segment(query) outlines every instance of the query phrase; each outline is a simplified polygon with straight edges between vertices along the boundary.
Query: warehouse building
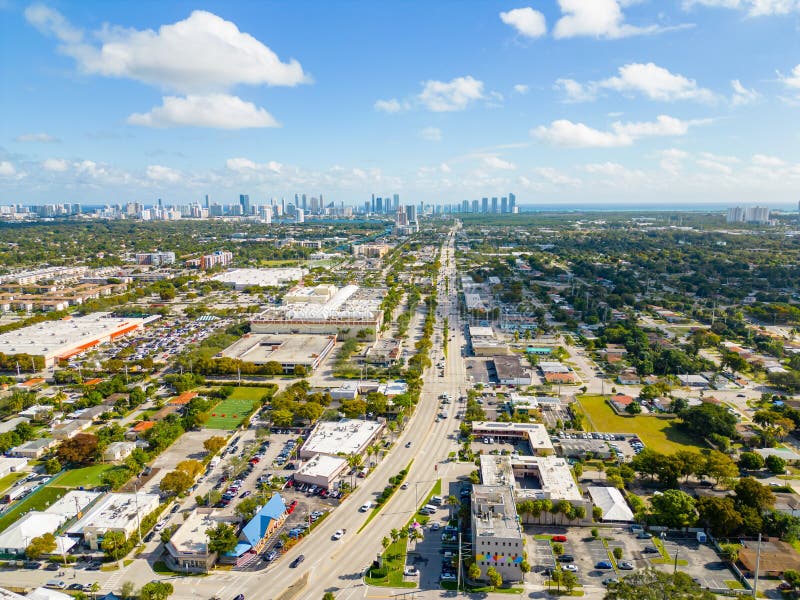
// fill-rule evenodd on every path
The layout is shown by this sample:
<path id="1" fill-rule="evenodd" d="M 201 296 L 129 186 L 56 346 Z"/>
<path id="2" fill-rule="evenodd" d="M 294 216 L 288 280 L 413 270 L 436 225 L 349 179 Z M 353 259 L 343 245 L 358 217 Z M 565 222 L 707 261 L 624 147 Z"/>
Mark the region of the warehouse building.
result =
<path id="1" fill-rule="evenodd" d="M 46 366 L 52 366 L 59 360 L 76 356 L 94 347 L 111 341 L 137 330 L 160 317 L 156 315 L 145 318 L 121 318 L 113 317 L 108 313 L 95 313 L 81 317 L 44 322 L 0 335 L 0 353 L 7 355 L 24 354 L 43 357 Z"/>
<path id="2" fill-rule="evenodd" d="M 502 385 L 520 386 L 521 385 L 531 385 L 532 379 L 530 372 L 525 369 L 517 356 L 494 356 L 492 360 L 497 376 L 498 381 Z"/>
<path id="3" fill-rule="evenodd" d="M 554 454 L 554 448 L 552 442 L 545 426 L 539 423 L 488 422 L 472 422 L 472 434 L 475 439 L 486 437 L 506 441 L 527 441 L 532 455 Z"/>
<path id="4" fill-rule="evenodd" d="M 343 419 L 337 422 L 319 421 L 300 450 L 300 459 L 307 459 L 320 454 L 331 456 L 361 454 L 380 436 L 386 425 L 383 421 L 372 421 L 353 419 Z"/>
<path id="5" fill-rule="evenodd" d="M 293 374 L 297 365 L 305 368 L 307 373 L 313 372 L 327 356 L 336 344 L 336 335 L 282 334 L 284 335 L 253 333 L 248 333 L 223 351 L 220 356 L 241 360 L 245 362 L 261 365 L 272 362 L 276 362 L 282 365 L 284 374 Z"/>

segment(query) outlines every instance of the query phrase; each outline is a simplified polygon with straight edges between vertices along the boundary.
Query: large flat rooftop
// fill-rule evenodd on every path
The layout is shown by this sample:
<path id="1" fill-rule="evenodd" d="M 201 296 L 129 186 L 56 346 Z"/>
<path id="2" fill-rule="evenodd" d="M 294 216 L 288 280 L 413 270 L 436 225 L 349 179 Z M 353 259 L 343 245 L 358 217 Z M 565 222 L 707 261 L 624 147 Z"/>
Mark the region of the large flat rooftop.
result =
<path id="1" fill-rule="evenodd" d="M 472 520 L 475 537 L 487 536 L 497 539 L 522 538 L 522 533 L 518 522 L 514 496 L 511 487 L 507 486 L 481 485 L 474 485 L 471 502 Z"/>
<path id="2" fill-rule="evenodd" d="M 295 301 L 276 307 L 270 307 L 254 318 L 254 322 L 307 321 L 305 322 L 338 320 L 374 319 L 380 316 L 380 295 L 373 290 L 362 289 L 355 285 L 348 285 L 338 289 L 330 295 L 329 299 L 323 303 L 298 301 L 297 296 L 291 296 Z"/>
<path id="3" fill-rule="evenodd" d="M 352 419 L 343 419 L 337 422 L 330 422 L 320 421 L 302 447 L 302 455 L 309 456 L 315 454 L 322 454 L 335 455 L 340 454 L 349 455 L 360 451 L 383 429 L 384 423 L 375 421 Z"/>
<path id="4" fill-rule="evenodd" d="M 0 334 L 0 352 L 7 354 L 15 354 L 24 353 L 36 356 L 53 357 L 65 355 L 78 348 L 93 345 L 133 330 L 154 319 L 112 317 L 109 313 L 93 313 L 86 316 L 39 323 L 11 332 Z"/>
<path id="5" fill-rule="evenodd" d="M 217 275 L 213 277 L 214 280 L 231 285 L 238 289 L 254 286 L 267 287 L 275 287 L 283 285 L 289 282 L 301 280 L 304 276 L 308 274 L 308 270 L 303 268 L 272 268 L 262 269 L 248 268 L 246 269 L 233 269 Z"/>
<path id="6" fill-rule="evenodd" d="M 69 528 L 69 534 L 79 534 L 87 527 L 99 529 L 124 529 L 139 515 L 143 518 L 159 502 L 159 495 L 152 494 L 109 493 L 95 504 L 94 506 Z"/>
<path id="7" fill-rule="evenodd" d="M 190 513 L 171 537 L 169 543 L 178 554 L 194 554 L 203 555 L 207 553 L 207 539 L 206 531 L 214 527 L 220 522 L 224 521 L 216 510 L 200 509 Z"/>
<path id="8" fill-rule="evenodd" d="M 295 475 L 304 475 L 310 477 L 323 477 L 330 478 L 334 477 L 347 466 L 347 460 L 341 457 L 320 454 L 315 456 L 301 466 Z"/>
<path id="9" fill-rule="evenodd" d="M 257 364 L 263 364 L 274 361 L 283 364 L 313 364 L 322 356 L 327 353 L 334 342 L 333 336 L 318 334 L 268 334 L 250 333 L 245 336 L 224 350 L 222 356 Z"/>

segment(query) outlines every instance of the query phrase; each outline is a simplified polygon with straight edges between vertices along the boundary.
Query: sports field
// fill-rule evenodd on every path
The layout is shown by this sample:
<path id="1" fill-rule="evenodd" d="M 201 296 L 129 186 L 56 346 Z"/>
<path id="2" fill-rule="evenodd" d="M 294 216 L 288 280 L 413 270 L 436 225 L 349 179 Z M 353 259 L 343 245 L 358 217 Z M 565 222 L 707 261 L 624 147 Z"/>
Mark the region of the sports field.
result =
<path id="1" fill-rule="evenodd" d="M 237 398 L 235 391 L 232 396 L 216 404 L 210 411 L 211 416 L 205 424 L 204 427 L 208 429 L 213 429 L 234 430 L 247 417 L 260 402 L 252 398 Z M 237 390 L 242 389 L 246 388 L 237 388 Z"/>
<path id="2" fill-rule="evenodd" d="M 248 387 L 235 387 L 233 392 L 229 399 L 260 401 L 263 396 L 267 394 L 270 390 L 262 387 Z"/>
<path id="3" fill-rule="evenodd" d="M 579 404 L 587 418 L 586 426 L 590 430 L 612 433 L 634 433 L 639 435 L 646 446 L 659 452 L 671 454 L 680 449 L 688 449 L 698 451 L 703 447 L 694 440 L 678 427 L 675 419 L 667 419 L 644 415 L 625 417 L 616 414 L 606 402 L 604 397 L 599 395 L 581 395 L 577 397 Z"/>

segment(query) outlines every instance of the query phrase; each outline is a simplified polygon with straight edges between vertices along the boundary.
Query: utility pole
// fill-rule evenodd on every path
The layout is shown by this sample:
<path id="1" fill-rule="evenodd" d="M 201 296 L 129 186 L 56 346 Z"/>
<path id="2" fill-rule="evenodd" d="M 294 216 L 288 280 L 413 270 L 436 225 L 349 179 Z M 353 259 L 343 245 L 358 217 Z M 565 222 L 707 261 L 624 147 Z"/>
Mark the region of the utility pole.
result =
<path id="1" fill-rule="evenodd" d="M 761 546 L 762 535 L 760 532 L 758 535 L 758 543 L 756 560 L 756 564 L 753 588 L 753 598 L 757 597 L 758 586 L 759 578 L 760 562 Z"/>
<path id="2" fill-rule="evenodd" d="M 462 534 L 459 530 L 458 539 L 458 556 L 457 579 L 457 593 L 461 591 L 462 571 L 462 561 L 461 550 L 462 538 Z"/>

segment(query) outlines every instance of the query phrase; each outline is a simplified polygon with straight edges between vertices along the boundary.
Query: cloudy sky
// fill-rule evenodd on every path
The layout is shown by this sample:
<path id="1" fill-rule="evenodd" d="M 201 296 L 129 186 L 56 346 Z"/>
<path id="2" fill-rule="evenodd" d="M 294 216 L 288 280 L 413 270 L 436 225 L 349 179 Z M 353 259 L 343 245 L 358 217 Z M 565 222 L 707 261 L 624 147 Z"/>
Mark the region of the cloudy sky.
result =
<path id="1" fill-rule="evenodd" d="M 516 191 L 519 204 L 632 203 L 650 206 L 723 202 L 794 203 L 800 198 L 800 0 L 536 0 L 528 3 L 481 0 L 253 2 L 67 1 L 40 3 L 0 0 L 0 203 L 165 201 L 185 204 L 208 194 L 223 204 L 246 192 L 254 202 L 296 193 L 323 194 L 332 200 L 360 203 L 370 194 L 400 193 L 405 201 L 451 202 Z"/>

